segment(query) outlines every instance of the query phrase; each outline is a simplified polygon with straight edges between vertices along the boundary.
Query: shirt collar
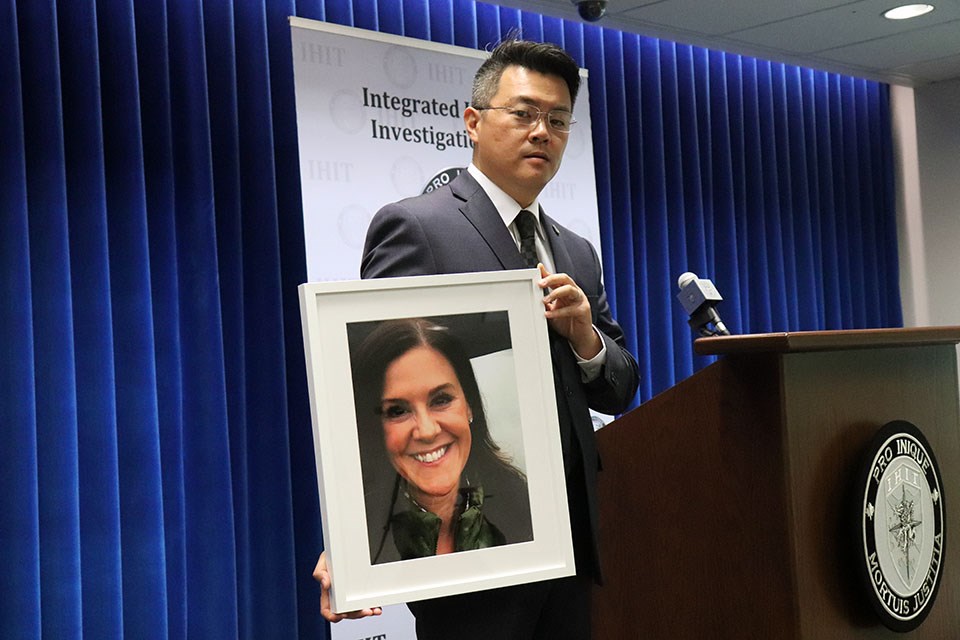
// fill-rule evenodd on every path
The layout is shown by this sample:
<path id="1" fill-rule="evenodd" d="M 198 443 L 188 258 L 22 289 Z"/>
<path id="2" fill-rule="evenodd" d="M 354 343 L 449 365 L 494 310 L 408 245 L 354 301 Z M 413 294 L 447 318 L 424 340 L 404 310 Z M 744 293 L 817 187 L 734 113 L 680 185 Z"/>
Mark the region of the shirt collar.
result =
<path id="1" fill-rule="evenodd" d="M 467 169 L 469 173 L 478 183 L 493 203 L 505 225 L 509 228 L 519 211 L 524 208 L 491 180 L 478 168 L 471 162 Z M 537 197 L 526 209 L 535 214 L 537 233 L 542 236 L 542 229 L 539 217 L 539 201 Z"/>

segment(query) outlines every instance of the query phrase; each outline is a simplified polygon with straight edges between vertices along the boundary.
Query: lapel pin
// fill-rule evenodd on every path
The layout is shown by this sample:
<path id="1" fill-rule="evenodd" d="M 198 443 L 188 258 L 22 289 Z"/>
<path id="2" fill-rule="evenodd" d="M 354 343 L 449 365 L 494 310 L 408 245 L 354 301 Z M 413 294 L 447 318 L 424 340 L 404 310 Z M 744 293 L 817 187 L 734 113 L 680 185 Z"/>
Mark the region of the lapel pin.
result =
<path id="1" fill-rule="evenodd" d="M 552 228 L 555 234 L 555 235 L 559 236 L 560 234 L 559 230 L 556 225 L 552 225 Z"/>

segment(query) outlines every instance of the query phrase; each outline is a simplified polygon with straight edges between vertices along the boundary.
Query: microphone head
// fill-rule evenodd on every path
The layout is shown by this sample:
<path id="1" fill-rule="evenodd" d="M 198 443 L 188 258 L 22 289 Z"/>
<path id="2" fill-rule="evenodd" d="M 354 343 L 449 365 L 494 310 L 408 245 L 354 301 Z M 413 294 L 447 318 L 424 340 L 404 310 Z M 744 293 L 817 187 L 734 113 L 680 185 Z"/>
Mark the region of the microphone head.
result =
<path id="1" fill-rule="evenodd" d="M 718 302 L 722 301 L 722 297 L 709 279 L 700 279 L 695 274 L 688 272 L 681 275 L 679 279 L 680 290 L 676 297 L 689 315 L 693 315 L 704 306 L 711 306 Z"/>
<path id="2" fill-rule="evenodd" d="M 729 335 L 729 331 L 725 327 L 715 309 L 716 304 L 724 300 L 713 284 L 709 279 L 701 279 L 695 274 L 691 272 L 685 272 L 678 277 L 679 292 L 677 298 L 689 316 L 688 324 L 701 336 L 722 335 Z M 715 326 L 715 330 L 710 328 L 711 323 Z"/>
<path id="3" fill-rule="evenodd" d="M 679 276 L 678 281 L 678 286 L 681 290 L 689 283 L 698 279 L 697 275 L 691 272 L 685 272 Z"/>

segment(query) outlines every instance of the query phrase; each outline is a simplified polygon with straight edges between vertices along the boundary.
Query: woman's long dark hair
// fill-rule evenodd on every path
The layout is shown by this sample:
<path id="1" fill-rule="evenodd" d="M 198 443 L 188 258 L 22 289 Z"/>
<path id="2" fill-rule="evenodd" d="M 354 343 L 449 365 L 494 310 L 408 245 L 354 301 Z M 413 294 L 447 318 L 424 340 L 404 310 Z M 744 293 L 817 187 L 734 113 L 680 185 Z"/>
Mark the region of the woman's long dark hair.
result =
<path id="1" fill-rule="evenodd" d="M 356 409 L 361 463 L 367 520 L 373 532 L 374 523 L 382 523 L 386 527 L 399 487 L 399 476 L 392 465 L 385 449 L 383 429 L 379 413 L 382 397 L 386 371 L 390 364 L 413 348 L 424 346 L 434 349 L 445 357 L 453 367 L 473 416 L 471 427 L 472 444 L 470 454 L 461 477 L 461 487 L 468 483 L 481 484 L 484 477 L 505 473 L 523 478 L 523 474 L 511 464 L 490 435 L 480 390 L 468 356 L 459 339 L 446 327 L 423 317 L 383 321 L 365 338 L 351 358 L 354 399 Z M 371 555 L 375 556 L 383 542 L 371 539 Z"/>

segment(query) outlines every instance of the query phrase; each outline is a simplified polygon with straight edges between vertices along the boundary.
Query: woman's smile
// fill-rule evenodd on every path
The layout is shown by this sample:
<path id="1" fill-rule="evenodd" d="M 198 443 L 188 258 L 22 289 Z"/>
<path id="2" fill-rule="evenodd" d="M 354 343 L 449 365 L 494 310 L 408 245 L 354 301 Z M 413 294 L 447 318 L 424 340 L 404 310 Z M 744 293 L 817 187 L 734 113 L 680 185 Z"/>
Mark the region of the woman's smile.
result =
<path id="1" fill-rule="evenodd" d="M 419 462 L 429 464 L 434 463 L 441 459 L 446 453 L 450 445 L 445 445 L 431 452 L 424 453 L 410 454 Z"/>

